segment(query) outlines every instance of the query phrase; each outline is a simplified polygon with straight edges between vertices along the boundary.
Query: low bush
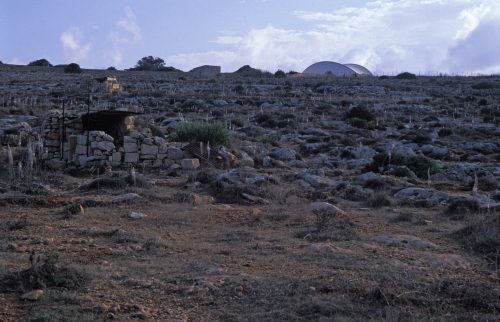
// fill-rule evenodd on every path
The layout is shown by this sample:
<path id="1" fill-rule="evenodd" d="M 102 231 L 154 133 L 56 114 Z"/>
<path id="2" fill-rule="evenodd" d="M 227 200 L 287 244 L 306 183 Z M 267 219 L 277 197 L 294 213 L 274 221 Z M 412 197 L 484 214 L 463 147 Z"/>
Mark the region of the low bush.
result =
<path id="1" fill-rule="evenodd" d="M 480 207 L 478 201 L 473 199 L 457 199 L 450 203 L 445 211 L 445 215 L 452 219 L 457 220 L 465 218 L 465 215 L 476 213 L 478 212 Z"/>
<path id="2" fill-rule="evenodd" d="M 242 127 L 244 126 L 244 122 L 241 118 L 237 117 L 232 119 L 231 118 L 231 123 L 236 127 Z"/>
<path id="3" fill-rule="evenodd" d="M 471 87 L 474 89 L 478 90 L 487 89 L 500 89 L 500 83 L 488 82 L 481 82 L 479 83 L 473 84 Z"/>
<path id="4" fill-rule="evenodd" d="M 285 72 L 281 70 L 277 70 L 274 74 L 275 77 L 278 78 L 284 78 L 286 77 L 286 73 Z"/>
<path id="5" fill-rule="evenodd" d="M 418 77 L 414 74 L 409 72 L 403 72 L 399 74 L 395 77 L 398 79 L 415 79 Z"/>
<path id="6" fill-rule="evenodd" d="M 328 241 L 341 241 L 354 240 L 358 238 L 358 233 L 355 225 L 344 215 L 331 209 L 321 209 L 313 211 L 315 218 L 315 222 L 314 229 L 310 230 L 306 230 L 299 232 L 296 236 L 313 242 Z"/>
<path id="7" fill-rule="evenodd" d="M 38 256 L 32 252 L 31 259 L 31 267 L 19 272 L 9 273 L 0 278 L 0 289 L 6 292 L 24 292 L 36 289 L 55 288 L 63 288 L 69 290 L 77 289 L 86 284 L 90 278 L 87 273 L 80 269 L 72 266 L 62 265 L 58 262 L 59 256 L 55 253 L 42 256 Z"/>
<path id="8" fill-rule="evenodd" d="M 241 95 L 245 93 L 245 88 L 241 85 L 237 85 L 234 87 L 234 91 L 238 94 Z"/>
<path id="9" fill-rule="evenodd" d="M 406 166 L 417 175 L 421 179 L 427 179 L 428 170 L 430 169 L 430 174 L 440 173 L 441 169 L 435 160 L 429 158 L 421 155 L 416 155 L 408 157 L 402 156 L 400 153 L 393 152 L 390 158 L 387 153 L 383 152 L 374 156 L 372 163 L 367 166 L 365 170 L 370 171 L 378 172 L 380 168 L 387 170 L 391 165 L 402 166 Z"/>
<path id="10" fill-rule="evenodd" d="M 29 63 L 28 66 L 48 67 L 49 67 L 53 66 L 52 65 L 47 59 L 38 59 L 40 60 L 36 60 Z"/>
<path id="11" fill-rule="evenodd" d="M 228 146 L 230 143 L 230 137 L 228 129 L 225 123 L 219 122 L 202 122 L 196 121 L 194 122 L 186 122 L 181 124 L 176 128 L 176 132 L 174 134 L 174 139 L 183 142 L 205 142 L 203 143 L 209 142 L 212 147 L 216 148 L 223 145 Z"/>
<path id="12" fill-rule="evenodd" d="M 71 63 L 66 66 L 65 65 L 64 72 L 67 73 L 80 73 L 82 72 L 80 66 L 78 64 L 74 63 Z"/>
<path id="13" fill-rule="evenodd" d="M 443 128 L 438 131 L 438 135 L 441 137 L 444 137 L 449 136 L 454 133 L 453 132 L 451 129 L 447 128 Z"/>
<path id="14" fill-rule="evenodd" d="M 346 119 L 350 119 L 354 118 L 361 119 L 367 121 L 371 121 L 375 120 L 375 116 L 372 110 L 364 105 L 361 105 L 350 108 L 346 114 Z"/>
<path id="15" fill-rule="evenodd" d="M 404 166 L 405 165 L 411 170 L 420 178 L 427 178 L 428 171 L 430 168 L 430 174 L 434 174 L 440 171 L 438 164 L 434 160 L 424 156 L 416 155 L 406 158 Z"/>
<path id="16" fill-rule="evenodd" d="M 373 208 L 379 208 L 392 205 L 392 202 L 385 194 L 381 193 L 377 193 L 373 195 L 367 200 L 367 205 Z"/>
<path id="17" fill-rule="evenodd" d="M 346 120 L 351 126 L 364 129 L 367 129 L 369 126 L 368 122 L 364 119 L 353 117 L 354 118 L 349 118 Z"/>
<path id="18" fill-rule="evenodd" d="M 493 216 L 476 218 L 469 224 L 463 228 L 455 232 L 452 236 L 463 243 L 470 250 L 484 256 L 489 260 L 498 268 L 500 257 L 500 214 L 494 214 Z"/>
<path id="19" fill-rule="evenodd" d="M 488 105 L 488 101 L 485 99 L 483 98 L 479 100 L 478 103 L 479 106 L 484 106 Z"/>

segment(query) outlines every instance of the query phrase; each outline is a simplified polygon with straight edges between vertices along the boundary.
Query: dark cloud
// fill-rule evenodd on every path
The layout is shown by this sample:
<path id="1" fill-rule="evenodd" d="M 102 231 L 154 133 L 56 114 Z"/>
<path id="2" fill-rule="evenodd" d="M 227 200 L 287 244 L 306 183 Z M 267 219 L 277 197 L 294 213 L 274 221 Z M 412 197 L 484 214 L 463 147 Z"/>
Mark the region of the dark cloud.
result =
<path id="1" fill-rule="evenodd" d="M 448 59 L 449 69 L 458 72 L 469 72 L 484 73 L 488 74 L 492 73 L 500 73 L 500 47 L 498 43 L 500 39 L 500 21 L 494 20 L 484 21 L 464 39 L 448 50 Z"/>

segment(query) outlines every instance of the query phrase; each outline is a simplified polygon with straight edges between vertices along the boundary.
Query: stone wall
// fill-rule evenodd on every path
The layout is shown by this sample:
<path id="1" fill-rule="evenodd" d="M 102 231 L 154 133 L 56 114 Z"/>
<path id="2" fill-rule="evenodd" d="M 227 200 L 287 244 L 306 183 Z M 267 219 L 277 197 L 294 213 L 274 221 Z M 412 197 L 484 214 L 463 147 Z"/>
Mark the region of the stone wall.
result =
<path id="1" fill-rule="evenodd" d="M 176 164 L 180 165 L 181 161 L 184 157 L 184 152 L 174 143 L 167 143 L 165 139 L 153 135 L 148 127 L 140 131 L 132 130 L 117 140 L 103 131 L 83 131 L 83 126 L 80 118 L 72 116 L 67 116 L 63 125 L 62 113 L 56 109 L 47 114 L 44 124 L 44 138 L 45 158 L 47 162 L 55 167 L 62 167 L 66 165 L 73 165 L 79 167 L 132 165 L 143 165 L 153 167 L 167 167 Z"/>
<path id="2" fill-rule="evenodd" d="M 81 135 L 72 135 L 69 137 L 68 162 L 73 162 L 78 166 L 84 167 L 87 166 L 100 166 L 113 165 L 117 166 L 121 164 L 121 152 L 117 151 L 114 143 L 114 139 L 103 131 L 86 131 Z"/>
<path id="3" fill-rule="evenodd" d="M 83 126 L 81 122 L 75 122 L 75 117 L 67 114 L 63 122 L 62 112 L 58 110 L 51 110 L 46 115 L 43 126 L 43 141 L 46 154 L 45 158 L 48 160 L 56 159 L 61 160 L 68 160 L 69 137 L 82 132 L 83 130 Z"/>
<path id="4" fill-rule="evenodd" d="M 182 159 L 184 155 L 182 150 L 180 148 L 170 145 L 162 138 L 157 136 L 153 137 L 148 135 L 148 131 L 141 132 L 133 131 L 124 137 L 124 144 L 123 148 L 124 156 L 123 162 L 128 163 L 138 163 L 150 166 L 169 166 Z"/>

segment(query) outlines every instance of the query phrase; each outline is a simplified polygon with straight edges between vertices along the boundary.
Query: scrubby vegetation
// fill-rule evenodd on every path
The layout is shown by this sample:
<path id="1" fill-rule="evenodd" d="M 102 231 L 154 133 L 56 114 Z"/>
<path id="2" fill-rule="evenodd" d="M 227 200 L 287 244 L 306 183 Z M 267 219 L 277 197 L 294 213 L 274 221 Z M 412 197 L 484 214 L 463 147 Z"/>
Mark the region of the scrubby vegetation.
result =
<path id="1" fill-rule="evenodd" d="M 500 89 L 500 82 L 481 82 L 471 85 L 472 88 L 477 90 L 496 89 Z"/>
<path id="2" fill-rule="evenodd" d="M 168 72 L 181 71 L 173 67 L 169 67 L 165 66 L 165 64 L 164 60 L 158 57 L 148 56 L 142 58 L 137 62 L 135 66 L 129 69 L 131 71 L 163 71 Z"/>
<path id="3" fill-rule="evenodd" d="M 0 321 L 161 321 L 170 320 L 251 321 L 497 321 L 500 312 L 498 272 L 500 253 L 498 213 L 500 209 L 499 175 L 500 147 L 498 141 L 499 99 L 495 89 L 477 90 L 470 87 L 481 82 L 496 83 L 499 77 L 420 77 L 415 81 L 402 81 L 392 77 L 288 77 L 282 80 L 264 72 L 255 77 L 237 73 L 224 73 L 208 79 L 189 74 L 150 72 L 129 72 L 86 69 L 84 74 L 63 74 L 62 67 L 38 68 L 7 64 L 0 67 L 0 211 Z M 77 115 L 86 113 L 90 97 L 90 112 L 109 108 L 113 114 L 135 114 L 109 138 L 103 134 L 90 141 L 92 146 L 115 144 L 108 155 L 104 149 L 86 154 L 85 135 L 78 136 L 79 159 L 90 160 L 87 165 L 61 160 L 60 130 L 45 135 L 43 124 L 55 125 L 64 101 L 68 127 Z M 114 74 L 124 90 L 111 94 L 95 79 Z M 37 145 L 39 133 L 53 155 L 51 162 L 29 157 L 28 142 L 36 157 L 48 152 Z M 100 124 L 107 134 L 113 121 L 106 115 Z M 80 129 L 72 128 L 63 139 L 74 147 L 73 133 Z M 60 261 L 45 255 L 54 252 L 60 254 Z"/>
<path id="4" fill-rule="evenodd" d="M 399 74 L 395 77 L 398 79 L 415 79 L 418 77 L 414 74 L 409 72 L 403 72 Z"/>
<path id="5" fill-rule="evenodd" d="M 274 74 L 275 77 L 278 78 L 286 78 L 286 74 L 285 72 L 281 70 L 277 70 Z"/>
<path id="6" fill-rule="evenodd" d="M 52 65 L 47 59 L 38 59 L 40 60 L 36 60 L 29 63 L 28 66 L 48 67 L 49 67 L 53 66 Z"/>
<path id="7" fill-rule="evenodd" d="M 209 142 L 211 146 L 215 148 L 223 145 L 226 146 L 230 144 L 230 137 L 228 129 L 227 124 L 220 122 L 198 122 L 187 122 L 183 123 L 176 128 L 175 139 L 180 141 L 187 142 L 201 142 L 205 143 Z"/>
<path id="8" fill-rule="evenodd" d="M 436 161 L 432 159 L 422 155 L 415 155 L 407 157 L 400 154 L 396 152 L 392 152 L 389 156 L 385 151 L 374 156 L 373 161 L 367 168 L 367 170 L 377 172 L 381 169 L 388 170 L 392 166 L 406 166 L 416 174 L 419 178 L 426 179 L 429 171 L 431 175 L 437 173 L 441 171 L 440 167 Z"/>
<path id="9" fill-rule="evenodd" d="M 82 71 L 79 65 L 75 63 L 71 63 L 64 67 L 64 72 L 67 73 L 81 73 Z"/>
<path id="10" fill-rule="evenodd" d="M 346 114 L 346 119 L 350 119 L 354 118 L 361 119 L 367 121 L 373 121 L 375 118 L 373 111 L 369 108 L 363 105 L 361 105 L 350 108 Z"/>

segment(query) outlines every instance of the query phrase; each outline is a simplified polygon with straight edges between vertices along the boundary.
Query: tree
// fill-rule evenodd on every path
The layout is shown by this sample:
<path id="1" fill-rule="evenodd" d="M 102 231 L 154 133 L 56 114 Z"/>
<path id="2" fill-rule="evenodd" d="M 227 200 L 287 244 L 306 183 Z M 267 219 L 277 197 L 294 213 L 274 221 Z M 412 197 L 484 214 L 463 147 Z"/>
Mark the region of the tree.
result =
<path id="1" fill-rule="evenodd" d="M 163 59 L 162 59 L 158 57 L 148 56 L 141 59 L 140 59 L 132 70 L 145 71 L 157 71 L 161 70 L 165 67 L 165 63 Z"/>
<path id="2" fill-rule="evenodd" d="M 81 69 L 79 65 L 75 63 L 70 63 L 64 68 L 64 72 L 67 73 L 81 73 Z"/>
<path id="3" fill-rule="evenodd" d="M 285 78 L 286 76 L 285 72 L 281 70 L 277 70 L 274 75 L 277 78 Z"/>
<path id="4" fill-rule="evenodd" d="M 399 74 L 395 77 L 398 79 L 415 79 L 418 77 L 414 74 L 409 72 L 403 72 Z"/>
<path id="5" fill-rule="evenodd" d="M 46 67 L 51 67 L 52 65 L 48 60 L 43 58 L 44 59 L 39 59 L 31 62 L 27 65 L 29 66 L 33 66 Z"/>

